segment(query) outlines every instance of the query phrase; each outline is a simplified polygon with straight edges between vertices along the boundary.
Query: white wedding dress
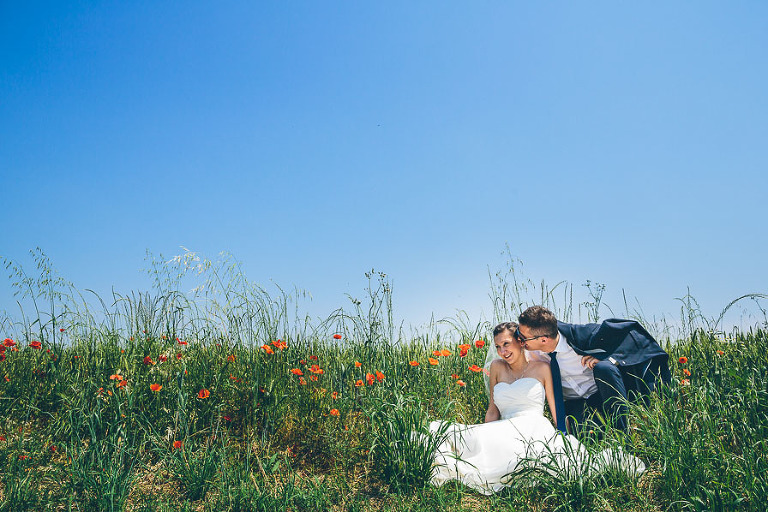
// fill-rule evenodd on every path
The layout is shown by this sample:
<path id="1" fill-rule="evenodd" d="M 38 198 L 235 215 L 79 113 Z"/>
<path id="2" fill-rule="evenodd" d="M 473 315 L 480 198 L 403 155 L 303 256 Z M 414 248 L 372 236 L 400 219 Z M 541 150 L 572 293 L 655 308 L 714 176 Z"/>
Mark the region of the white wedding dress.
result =
<path id="1" fill-rule="evenodd" d="M 493 422 L 473 425 L 449 424 L 445 439 L 436 451 L 432 475 L 430 482 L 437 486 L 451 480 L 457 480 L 483 494 L 498 492 L 508 484 L 515 471 L 536 466 L 542 470 L 567 476 L 582 472 L 602 471 L 608 469 L 618 469 L 637 476 L 645 470 L 645 465 L 638 459 L 625 453 L 619 449 L 608 449 L 596 454 L 589 454 L 581 443 L 573 436 L 560 434 L 543 414 L 545 399 L 544 387 L 537 379 L 526 377 L 510 383 L 497 383 L 494 388 L 494 401 L 501 413 L 501 419 Z M 445 423 L 437 421 L 430 424 L 430 431 L 434 433 L 439 431 Z"/>

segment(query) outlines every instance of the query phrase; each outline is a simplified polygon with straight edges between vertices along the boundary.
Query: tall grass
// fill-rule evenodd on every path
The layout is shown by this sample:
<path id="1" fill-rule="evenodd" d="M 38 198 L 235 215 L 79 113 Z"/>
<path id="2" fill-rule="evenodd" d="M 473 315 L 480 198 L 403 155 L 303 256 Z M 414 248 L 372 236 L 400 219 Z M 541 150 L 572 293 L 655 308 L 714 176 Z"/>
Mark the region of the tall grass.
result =
<path id="1" fill-rule="evenodd" d="M 665 339 L 673 361 L 674 383 L 655 394 L 649 404 L 630 407 L 630 434 L 608 430 L 587 443 L 591 451 L 619 445 L 641 457 L 650 468 L 638 481 L 610 474 L 579 473 L 571 478 L 523 474 L 507 491 L 493 497 L 480 496 L 456 483 L 437 488 L 428 485 L 435 436 L 428 435 L 427 423 L 435 419 L 468 423 L 482 422 L 487 404 L 482 372 L 471 371 L 484 364 L 491 322 L 461 314 L 408 332 L 392 315 L 392 288 L 385 273 L 367 272 L 364 293 L 322 320 L 313 321 L 300 313 L 301 290 L 269 292 L 248 282 L 231 256 L 210 262 L 190 252 L 174 259 L 148 258 L 154 290 L 113 296 L 94 305 L 58 275 L 39 251 L 34 275 L 12 262 L 6 262 L 22 305 L 19 318 L 0 318 L 0 338 L 8 338 L 0 373 L 0 510 L 422 510 L 436 508 L 450 510 L 763 510 L 768 494 L 763 474 L 768 467 L 768 338 L 763 327 L 727 336 L 718 331 L 723 317 L 706 320 L 692 297 L 682 298 L 681 327 L 673 337 L 668 323 L 638 318 Z M 519 262 L 510 261 L 509 269 L 490 275 L 494 322 L 513 318 L 529 304 L 544 303 L 566 320 L 583 313 L 596 321 L 604 308 L 601 284 L 540 286 L 522 276 Z M 758 305 L 765 321 L 760 294 L 742 297 Z M 588 294 L 574 305 L 575 292 Z"/>

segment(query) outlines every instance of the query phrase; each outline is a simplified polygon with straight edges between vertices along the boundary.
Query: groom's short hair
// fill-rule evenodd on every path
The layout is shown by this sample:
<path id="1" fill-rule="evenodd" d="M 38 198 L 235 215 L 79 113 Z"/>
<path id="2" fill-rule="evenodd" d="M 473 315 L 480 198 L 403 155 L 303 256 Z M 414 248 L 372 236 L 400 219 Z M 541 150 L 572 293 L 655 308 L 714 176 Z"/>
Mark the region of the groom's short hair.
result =
<path id="1" fill-rule="evenodd" d="M 520 324 L 530 329 L 533 335 L 543 336 L 556 337 L 558 332 L 557 325 L 557 319 L 551 311 L 542 306 L 531 306 L 521 313 L 518 319 Z"/>
<path id="2" fill-rule="evenodd" d="M 493 336 L 494 338 L 505 331 L 509 331 L 512 336 L 514 336 L 518 327 L 518 324 L 514 322 L 503 322 L 494 327 L 493 332 Z"/>

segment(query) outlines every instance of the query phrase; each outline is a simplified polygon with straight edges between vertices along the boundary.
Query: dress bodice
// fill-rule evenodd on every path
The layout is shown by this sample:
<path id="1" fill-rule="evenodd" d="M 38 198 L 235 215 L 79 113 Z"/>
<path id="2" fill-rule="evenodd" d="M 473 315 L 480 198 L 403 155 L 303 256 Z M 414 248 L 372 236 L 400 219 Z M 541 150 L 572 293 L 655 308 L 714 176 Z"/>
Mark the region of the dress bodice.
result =
<path id="1" fill-rule="evenodd" d="M 543 385 L 536 379 L 531 377 L 524 377 L 511 383 L 501 382 L 497 383 L 494 387 L 494 394 L 493 399 L 501 414 L 501 420 L 524 415 L 542 415 L 545 399 L 545 394 Z"/>

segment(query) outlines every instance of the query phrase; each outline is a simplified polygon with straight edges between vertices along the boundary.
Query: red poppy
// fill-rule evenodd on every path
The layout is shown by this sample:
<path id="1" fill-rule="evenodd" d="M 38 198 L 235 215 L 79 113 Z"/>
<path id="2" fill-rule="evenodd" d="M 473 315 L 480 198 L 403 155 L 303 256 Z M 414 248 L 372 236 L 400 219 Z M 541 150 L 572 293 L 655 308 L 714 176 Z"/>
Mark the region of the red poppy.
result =
<path id="1" fill-rule="evenodd" d="M 315 382 L 317 382 L 319 378 L 318 377 L 317 375 L 312 375 L 308 377 L 311 378 L 309 379 Z"/>
<path id="2" fill-rule="evenodd" d="M 113 374 L 109 376 L 110 380 L 113 380 L 122 381 L 123 379 L 123 377 L 119 374 Z"/>
<path id="3" fill-rule="evenodd" d="M 323 374 L 324 372 L 325 371 L 318 366 L 320 365 L 314 364 L 310 367 L 309 371 L 316 374 Z"/>
<path id="4" fill-rule="evenodd" d="M 430 357 L 428 360 L 431 365 L 438 365 L 439 363 L 440 362 L 436 359 Z"/>
<path id="5" fill-rule="evenodd" d="M 366 381 L 369 386 L 374 384 L 375 380 L 375 378 L 373 374 L 367 373 L 366 376 Z"/>
<path id="6" fill-rule="evenodd" d="M 300 377 L 299 380 L 300 385 L 306 385 L 306 379 L 305 381 L 304 377 Z"/>
<path id="7" fill-rule="evenodd" d="M 56 445 L 52 445 L 49 447 L 50 451 L 55 452 L 57 451 L 57 447 Z"/>
<path id="8" fill-rule="evenodd" d="M 449 350 L 445 349 L 444 349 L 440 351 L 440 355 L 446 357 L 451 355 L 451 353 Z"/>
<path id="9" fill-rule="evenodd" d="M 178 338 L 176 339 L 178 344 L 181 345 L 188 345 L 188 342 L 186 341 L 179 340 Z"/>
<path id="10" fill-rule="evenodd" d="M 687 364 L 688 362 L 688 358 L 684 356 L 681 356 L 678 361 L 681 364 Z"/>
<path id="11" fill-rule="evenodd" d="M 4 352 L 0 352 L 0 362 L 4 361 L 6 358 L 6 354 Z"/>
<path id="12" fill-rule="evenodd" d="M 720 350 L 717 350 L 717 354 L 721 356 L 724 355 L 724 351 Z"/>
<path id="13" fill-rule="evenodd" d="M 680 385 L 682 386 L 686 386 L 690 385 L 690 381 L 687 379 L 683 379 L 680 381 Z"/>
<path id="14" fill-rule="evenodd" d="M 9 338 L 5 338 L 7 339 L 4 339 L 3 344 L 6 347 L 12 347 L 16 345 L 16 342 L 13 340 Z"/>
<path id="15" fill-rule="evenodd" d="M 128 385 L 126 380 L 122 380 L 116 384 L 116 388 L 122 388 Z"/>
<path id="16" fill-rule="evenodd" d="M 303 371 L 302 370 L 298 368 L 295 368 L 290 370 L 294 375 L 302 376 L 303 375 Z"/>
<path id="17" fill-rule="evenodd" d="M 468 369 L 473 372 L 480 372 L 483 370 L 478 365 L 474 364 L 470 366 L 469 367 Z"/>
<path id="18" fill-rule="evenodd" d="M 360 387 L 364 386 L 364 384 L 363 380 L 359 379 L 355 382 L 355 387 Z"/>
<path id="19" fill-rule="evenodd" d="M 357 361 L 355 361 L 355 363 L 354 363 L 356 368 L 358 368 L 362 366 L 362 363 Z"/>
<path id="20" fill-rule="evenodd" d="M 377 382 L 381 382 L 385 379 L 385 375 L 381 372 L 377 370 L 375 373 L 376 377 Z"/>
<path id="21" fill-rule="evenodd" d="M 232 418 L 228 415 L 224 415 L 222 419 L 225 421 L 230 422 L 232 422 Z"/>
<path id="22" fill-rule="evenodd" d="M 418 361 L 413 360 L 409 362 L 409 365 L 413 367 L 419 366 L 419 365 Z"/>
<path id="23" fill-rule="evenodd" d="M 314 355 L 310 355 L 309 358 L 310 360 L 314 360 L 314 361 L 318 360 L 318 356 Z"/>
<path id="24" fill-rule="evenodd" d="M 230 373 L 229 378 L 230 380 L 237 381 L 238 379 L 238 378 L 231 374 Z"/>
<path id="25" fill-rule="evenodd" d="M 227 358 L 227 361 L 230 362 L 234 362 L 235 360 L 235 356 L 234 354 L 230 354 Z"/>
<path id="26" fill-rule="evenodd" d="M 1 435 L 0 436 L 0 442 L 6 441 L 6 440 L 5 436 Z"/>
<path id="27" fill-rule="evenodd" d="M 334 408 L 330 410 L 329 413 L 332 416 L 339 416 L 340 413 L 338 409 L 337 409 Z"/>
<path id="28" fill-rule="evenodd" d="M 683 369 L 683 374 L 690 377 L 691 375 L 691 371 L 686 368 L 687 369 Z"/>
<path id="29" fill-rule="evenodd" d="M 457 385 L 461 387 L 465 387 L 466 385 L 466 384 L 462 379 L 461 381 L 460 379 L 456 381 Z"/>
<path id="30" fill-rule="evenodd" d="M 59 330 L 60 332 L 64 332 L 65 330 L 65 328 L 60 328 Z"/>
<path id="31" fill-rule="evenodd" d="M 178 450 L 182 448 L 182 441 L 178 440 L 174 440 L 173 444 L 173 448 L 174 450 Z"/>
<path id="32" fill-rule="evenodd" d="M 436 357 L 440 357 L 441 356 L 441 352 L 437 350 L 435 350 L 431 353 Z"/>
<path id="33" fill-rule="evenodd" d="M 338 399 L 339 395 L 338 392 L 334 391 L 331 396 L 334 400 Z"/>
<path id="34" fill-rule="evenodd" d="M 143 363 L 146 365 L 150 365 L 155 364 L 151 357 L 152 356 L 147 355 L 143 360 Z"/>
<path id="35" fill-rule="evenodd" d="M 268 354 L 274 354 L 274 350 L 269 346 L 265 344 L 260 347 L 262 349 Z"/>
<path id="36" fill-rule="evenodd" d="M 4 353 L 6 350 L 6 346 L 2 344 L 0 344 L 0 353 Z"/>
<path id="37" fill-rule="evenodd" d="M 475 345 L 477 348 L 481 348 L 485 345 L 485 341 L 480 339 L 475 341 Z"/>
<path id="38" fill-rule="evenodd" d="M 154 383 L 150 385 L 150 387 L 151 391 L 156 392 L 157 392 L 161 391 L 163 387 L 162 385 L 157 383 Z"/>
<path id="39" fill-rule="evenodd" d="M 182 357 L 182 353 L 177 353 L 176 356 L 177 360 L 180 360 Z"/>
<path id="40" fill-rule="evenodd" d="M 210 391 L 204 388 L 199 391 L 197 396 L 198 396 L 199 399 L 207 399 L 210 395 Z"/>
<path id="41" fill-rule="evenodd" d="M 158 356 L 158 361 L 160 362 L 164 362 L 168 360 L 168 357 L 166 355 L 162 354 Z"/>
<path id="42" fill-rule="evenodd" d="M 459 375 L 455 373 L 450 376 L 455 379 L 459 379 Z"/>
<path id="43" fill-rule="evenodd" d="M 334 339 L 338 340 L 342 339 L 342 335 L 340 334 L 334 334 L 333 337 Z"/>
<path id="44" fill-rule="evenodd" d="M 34 348 L 32 349 L 40 350 L 42 346 L 42 345 L 40 341 L 33 341 L 30 343 L 30 347 Z"/>
<path id="45" fill-rule="evenodd" d="M 4 375 L 4 379 L 6 382 L 10 382 L 11 381 L 8 375 L 6 375 L 8 374 Z"/>
<path id="46" fill-rule="evenodd" d="M 287 343 L 283 342 L 283 341 L 278 339 L 277 341 L 272 341 L 272 344 L 277 348 L 281 350 L 287 348 Z"/>

